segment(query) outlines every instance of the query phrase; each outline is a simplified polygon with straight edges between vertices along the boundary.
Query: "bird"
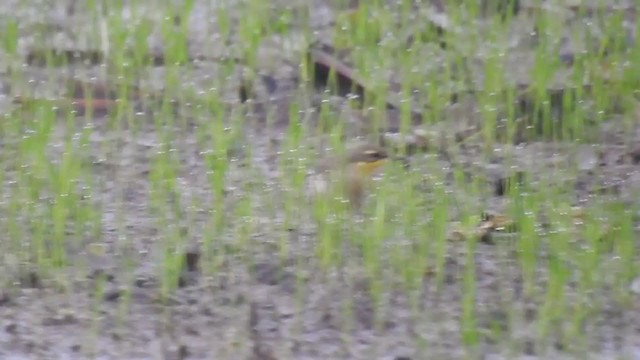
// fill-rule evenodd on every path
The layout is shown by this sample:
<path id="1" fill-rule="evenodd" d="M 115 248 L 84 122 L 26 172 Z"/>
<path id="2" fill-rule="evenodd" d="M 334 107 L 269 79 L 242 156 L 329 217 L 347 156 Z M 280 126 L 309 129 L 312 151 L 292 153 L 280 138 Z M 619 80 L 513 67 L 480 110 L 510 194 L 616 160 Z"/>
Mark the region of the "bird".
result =
<path id="1" fill-rule="evenodd" d="M 378 170 L 390 159 L 387 150 L 376 144 L 365 142 L 350 147 L 343 156 L 335 155 L 326 157 L 317 163 L 309 179 L 310 190 L 315 197 L 325 197 L 333 194 L 345 197 L 352 209 L 361 209 L 366 193 L 367 184 L 374 174 Z M 331 192 L 337 189 L 337 193 Z"/>
<path id="2" fill-rule="evenodd" d="M 346 147 L 347 151 L 341 154 L 332 154 L 317 162 L 308 180 L 311 208 L 312 221 L 316 226 L 315 233 L 318 241 L 316 250 L 323 264 L 328 265 L 339 263 L 344 259 L 343 255 L 347 253 L 346 249 L 342 248 L 345 239 L 351 238 L 355 233 L 349 233 L 354 229 L 360 229 L 359 224 L 365 224 L 367 219 L 363 205 L 365 199 L 367 184 L 377 170 L 381 168 L 391 157 L 384 147 L 366 142 Z"/>

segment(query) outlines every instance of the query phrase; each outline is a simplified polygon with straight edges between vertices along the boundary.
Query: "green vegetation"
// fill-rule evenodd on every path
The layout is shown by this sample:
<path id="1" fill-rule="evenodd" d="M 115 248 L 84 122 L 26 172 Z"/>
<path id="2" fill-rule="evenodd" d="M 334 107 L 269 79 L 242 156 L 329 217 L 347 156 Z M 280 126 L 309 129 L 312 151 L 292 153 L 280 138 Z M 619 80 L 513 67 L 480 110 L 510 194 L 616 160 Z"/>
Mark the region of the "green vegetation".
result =
<path id="1" fill-rule="evenodd" d="M 245 282 L 239 267 L 251 274 L 264 259 L 276 260 L 282 273 L 294 268 L 298 311 L 305 310 L 306 287 L 323 286 L 341 297 L 340 322 L 345 349 L 350 349 L 362 304 L 373 309 L 373 328 L 383 335 L 387 323 L 409 321 L 416 330 L 404 343 L 427 355 L 437 350 L 440 341 L 459 346 L 469 358 L 477 356 L 482 344 L 491 343 L 496 351 L 513 357 L 532 345 L 538 355 L 561 349 L 577 356 L 598 351 L 596 338 L 607 308 L 638 312 L 628 285 L 640 274 L 637 250 L 638 193 L 623 197 L 600 190 L 583 203 L 576 203 L 576 183 L 586 176 L 579 159 L 586 145 L 600 141 L 603 124 L 614 123 L 631 140 L 637 121 L 638 42 L 628 44 L 621 11 L 610 11 L 594 17 L 594 26 L 567 22 L 551 11 L 478 17 L 477 1 L 465 0 L 447 10 L 450 28 L 439 34 L 407 0 L 388 5 L 372 0 L 357 11 L 339 14 L 335 31 L 323 34 L 341 49 L 349 49 L 352 66 L 370 85 L 374 96 L 365 100 L 373 130 L 386 128 L 385 100 L 391 79 L 399 80 L 402 99 L 399 127 L 403 133 L 411 132 L 411 104 L 424 111 L 425 127 L 442 126 L 450 131 L 477 125 L 477 135 L 465 142 L 448 142 L 446 163 L 432 150 L 412 156 L 412 169 L 389 163 L 360 216 L 346 211 L 344 201 L 331 198 L 309 203 L 303 192 L 306 172 L 318 159 L 320 138 L 340 154 L 346 137 L 353 134 L 328 93 L 313 120 L 305 114 L 312 93 L 307 83 L 291 90 L 290 124 L 284 127 L 277 108 L 269 110 L 264 120 L 250 115 L 256 102 L 239 103 L 236 99 L 241 65 L 252 71 L 258 91 L 260 75 L 304 61 L 304 46 L 295 41 L 313 39 L 308 6 L 274 7 L 262 0 L 245 0 L 208 8 L 208 27 L 191 27 L 190 18 L 203 9 L 193 0 L 181 7 L 133 5 L 129 19 L 121 16 L 124 2 L 112 1 L 107 8 L 93 2 L 79 12 L 94 19 L 97 26 L 78 24 L 81 41 L 106 52 L 107 66 L 69 66 L 77 80 L 105 79 L 115 87 L 119 98 L 107 117 L 74 116 L 67 107 L 43 99 L 6 107 L 0 125 L 0 230 L 4 288 L 25 287 L 34 271 L 42 286 L 60 288 L 71 300 L 93 268 L 86 256 L 108 257 L 125 289 L 121 313 L 124 328 L 136 269 L 151 260 L 158 282 L 158 299 L 167 303 L 179 289 L 188 247 L 198 242 L 203 279 L 225 278 L 230 285 Z M 51 65 L 39 72 L 23 66 L 18 50 L 21 37 L 34 38 L 36 46 L 49 46 L 42 26 L 22 27 L 16 20 L 1 16 L 3 58 L 9 65 L 2 80 L 21 93 L 35 74 L 44 79 L 39 87 L 47 94 L 61 88 L 61 67 Z M 453 241 L 450 232 L 458 226 L 469 234 L 479 225 L 481 213 L 496 208 L 514 222 L 511 234 L 495 234 L 492 246 L 472 235 Z M 492 182 L 478 165 L 498 158 L 509 176 L 513 165 L 526 172 L 523 182 L 511 185 L 501 200 L 493 196 Z M 577 54 L 570 68 L 560 60 L 561 38 L 592 39 L 597 26 L 599 45 Z M 160 39 L 165 65 L 157 68 L 149 63 L 149 36 Z M 103 278 L 93 284 L 96 315 L 108 286 Z M 393 318 L 398 296 L 403 297 L 412 321 Z M 191 61 L 197 52 L 217 59 L 239 57 L 242 63 Z M 588 179 L 607 178 L 607 168 L 592 167 Z M 517 136 L 537 145 L 524 149 L 511 145 Z M 141 114 L 134 84 L 149 114 Z M 91 254 L 94 244 L 105 244 L 104 254 Z M 369 349 L 375 359 L 386 344 Z M 517 101 L 525 96 L 522 84 L 526 84 L 526 110 Z M 264 57 L 275 48 L 282 58 Z M 454 93 L 462 103 L 449 104 Z M 526 38 L 536 27 L 536 40 Z"/>

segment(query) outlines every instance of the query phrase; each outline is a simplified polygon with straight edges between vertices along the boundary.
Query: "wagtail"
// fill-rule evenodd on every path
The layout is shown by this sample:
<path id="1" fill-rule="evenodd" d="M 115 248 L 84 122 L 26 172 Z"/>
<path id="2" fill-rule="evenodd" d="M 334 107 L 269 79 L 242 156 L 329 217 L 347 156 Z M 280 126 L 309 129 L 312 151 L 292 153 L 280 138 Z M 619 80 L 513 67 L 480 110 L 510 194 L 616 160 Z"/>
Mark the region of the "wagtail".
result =
<path id="1" fill-rule="evenodd" d="M 365 189 L 372 176 L 389 158 L 387 151 L 382 147 L 368 143 L 363 143 L 348 149 L 344 156 L 332 156 L 321 160 L 315 168 L 314 173 L 309 180 L 311 186 L 311 190 L 315 196 L 340 195 L 345 196 L 353 208 L 358 209 L 362 206 L 365 195 Z M 339 193 L 334 193 L 329 190 L 337 189 Z M 340 186 L 335 189 L 334 186 Z"/>

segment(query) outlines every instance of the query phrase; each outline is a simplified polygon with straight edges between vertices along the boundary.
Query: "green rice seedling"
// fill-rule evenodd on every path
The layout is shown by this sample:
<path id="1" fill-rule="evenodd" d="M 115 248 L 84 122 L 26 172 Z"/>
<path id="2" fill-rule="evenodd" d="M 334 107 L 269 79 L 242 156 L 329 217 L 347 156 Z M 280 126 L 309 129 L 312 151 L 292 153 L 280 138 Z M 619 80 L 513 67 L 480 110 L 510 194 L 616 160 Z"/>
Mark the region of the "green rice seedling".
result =
<path id="1" fill-rule="evenodd" d="M 82 350 L 89 356 L 97 354 L 97 346 L 99 342 L 100 330 L 102 320 L 99 316 L 95 316 L 90 319 L 89 330 L 87 334 L 87 339 L 85 339 L 87 346 Z M 105 276 L 99 276 L 95 280 L 94 301 L 92 305 L 92 314 L 98 314 L 103 311 L 102 307 L 103 305 L 102 301 L 104 297 L 107 280 Z"/>
<path id="2" fill-rule="evenodd" d="M 539 210 L 539 202 L 538 197 L 534 190 L 518 187 L 513 194 L 513 203 L 511 213 L 515 216 L 515 221 L 519 230 L 520 238 L 518 242 L 518 252 L 520 259 L 523 275 L 524 290 L 526 295 L 533 295 L 535 284 L 535 274 L 538 262 L 538 253 L 540 246 L 540 240 L 536 228 L 537 217 Z"/>
<path id="3" fill-rule="evenodd" d="M 434 260 L 434 269 L 436 276 L 435 281 L 439 291 L 444 283 L 445 269 L 447 254 L 447 226 L 450 214 L 452 203 L 449 195 L 444 187 L 436 185 L 432 202 L 433 209 L 430 220 L 427 224 L 427 228 L 424 228 L 424 232 L 421 236 L 425 236 L 428 241 L 432 243 Z"/>
<path id="4" fill-rule="evenodd" d="M 600 240 L 605 242 L 607 251 L 611 247 L 613 251 L 613 259 L 616 260 L 611 271 L 613 278 L 604 277 L 613 283 L 615 299 L 625 306 L 629 306 L 633 303 L 632 296 L 628 291 L 630 283 L 637 277 L 640 272 L 637 264 L 636 236 L 633 219 L 638 210 L 637 205 L 628 206 L 622 202 L 615 202 L 605 208 L 609 211 L 609 220 L 608 227 Z M 603 287 L 609 284 L 602 284 Z M 602 269 L 603 272 L 608 270 Z"/>
<path id="5" fill-rule="evenodd" d="M 44 104 L 37 108 L 32 121 L 28 128 L 32 135 L 23 139 L 19 152 L 23 161 L 22 174 L 24 181 L 19 185 L 24 186 L 35 206 L 41 207 L 43 218 L 37 220 L 33 218 L 28 220 L 44 222 L 42 225 L 37 225 L 38 233 L 43 235 L 35 237 L 33 247 L 37 256 L 36 264 L 46 269 L 58 262 L 60 266 L 64 261 L 65 255 L 62 249 L 64 238 L 65 216 L 58 202 L 58 223 L 52 218 L 51 207 L 42 203 L 39 199 L 57 195 L 51 190 L 50 176 L 54 170 L 47 157 L 47 147 L 51 137 L 55 117 L 52 109 Z M 17 199 L 21 199 L 21 194 L 17 193 Z M 21 217 L 23 214 L 15 214 Z M 56 262 L 54 256 L 58 257 Z M 50 228 L 45 230 L 45 226 Z"/>
<path id="6" fill-rule="evenodd" d="M 150 169 L 149 178 L 151 189 L 150 194 L 150 204 L 157 219 L 157 227 L 162 230 L 160 237 L 163 257 L 160 266 L 161 296 L 166 299 L 177 285 L 182 265 L 182 242 L 179 223 L 182 208 L 176 182 L 178 167 L 173 152 L 169 151 L 171 145 L 167 144 L 154 158 Z"/>
<path id="7" fill-rule="evenodd" d="M 206 252 L 216 249 L 219 251 L 222 244 L 220 241 L 227 230 L 225 224 L 232 219 L 227 215 L 225 190 L 227 176 L 229 169 L 229 165 L 228 151 L 231 145 L 229 132 L 225 130 L 224 119 L 226 113 L 216 93 L 210 93 L 208 101 L 211 111 L 211 118 L 208 120 L 209 124 L 204 127 L 210 141 L 206 143 L 207 149 L 203 151 L 204 159 L 207 169 L 209 184 L 212 192 L 211 217 L 209 225 L 210 229 L 205 235 L 203 246 Z M 219 262 L 222 258 L 218 257 L 218 259 L 210 259 L 212 265 Z M 214 271 L 214 268 L 210 268 L 206 271 Z"/>
<path id="8" fill-rule="evenodd" d="M 570 304 L 567 297 L 567 284 L 571 280 L 573 271 L 572 257 L 575 253 L 574 246 L 576 242 L 574 229 L 575 225 L 575 219 L 569 206 L 561 201 L 550 201 L 552 210 L 549 217 L 553 219 L 552 230 L 547 233 L 545 238 L 547 249 L 544 259 L 539 262 L 546 265 L 546 276 L 540 285 L 544 287 L 544 293 L 536 293 L 542 302 L 536 320 L 538 345 L 544 350 L 550 343 L 552 338 L 557 335 L 560 330 L 559 325 L 565 320 L 564 316 L 568 313 Z"/>
<path id="9" fill-rule="evenodd" d="M 496 136 L 498 108 L 502 99 L 500 95 L 505 88 L 503 57 L 499 54 L 491 53 L 484 62 L 484 78 L 482 90 L 478 95 L 478 103 L 483 119 L 482 130 L 484 143 L 487 154 L 492 151 Z"/>
<path id="10" fill-rule="evenodd" d="M 18 21 L 14 19 L 6 21 L 3 31 L 2 47 L 7 57 L 12 58 L 16 57 L 18 48 L 19 32 Z"/>
<path id="11" fill-rule="evenodd" d="M 149 19 L 141 16 L 137 21 L 130 25 L 131 28 L 127 30 L 127 38 L 131 43 L 130 47 L 135 50 L 129 53 L 131 56 L 130 61 L 131 61 L 130 66 L 134 69 L 142 69 L 142 67 L 149 64 L 150 48 L 149 50 L 148 39 L 153 30 L 153 22 Z"/>
<path id="12" fill-rule="evenodd" d="M 175 20 L 178 18 L 188 17 L 192 7 L 187 6 L 184 13 L 180 13 L 169 10 L 167 15 L 161 23 L 161 28 L 163 37 L 164 53 L 164 58 L 165 62 L 168 66 L 167 70 L 171 69 L 173 65 L 185 64 L 189 62 L 188 26 L 189 22 L 182 20 L 177 25 Z M 167 77 L 166 89 L 171 89 L 175 83 L 170 80 L 180 80 Z M 189 2 L 193 4 L 194 1 Z"/>
<path id="13" fill-rule="evenodd" d="M 285 193 L 291 196 L 285 196 L 285 215 L 284 224 L 285 228 L 291 228 L 291 222 L 296 222 L 300 220 L 298 209 L 304 189 L 305 181 L 307 170 L 315 159 L 309 159 L 309 152 L 304 145 L 304 140 L 307 138 L 306 127 L 303 123 L 305 119 L 299 119 L 299 106 L 297 102 L 292 102 L 290 105 L 289 115 L 290 123 L 288 127 L 283 146 L 283 155 L 281 161 L 281 167 L 283 170 L 283 180 L 289 190 Z"/>
<path id="14" fill-rule="evenodd" d="M 387 202 L 390 216 L 386 220 L 390 236 L 398 241 L 393 243 L 390 250 L 392 274 L 398 278 L 390 279 L 392 283 L 399 283 L 399 287 L 409 292 L 417 290 L 421 286 L 424 274 L 429 264 L 429 241 L 420 230 L 429 222 L 430 214 L 425 205 L 424 194 L 418 194 L 413 188 L 418 186 L 419 176 L 413 172 L 406 173 L 399 164 L 390 163 L 387 167 L 384 178 L 383 193 L 377 192 L 376 195 L 383 195 L 383 201 Z"/>
<path id="15" fill-rule="evenodd" d="M 533 104 L 531 124 L 537 136 L 540 136 L 545 139 L 552 140 L 557 138 L 555 124 L 556 122 L 553 117 L 548 90 L 553 88 L 554 75 L 556 76 L 560 68 L 560 60 L 557 55 L 558 41 L 561 37 L 561 21 L 553 17 L 553 15 L 545 13 L 546 14 L 536 18 L 537 33 L 539 42 L 535 50 L 534 57 L 534 63 L 531 72 L 529 91 L 533 100 Z"/>
<path id="16" fill-rule="evenodd" d="M 462 288 L 463 287 L 462 311 L 460 324 L 463 344 L 469 348 L 472 353 L 474 348 L 480 342 L 476 314 L 476 289 L 477 285 L 476 280 L 476 265 L 475 261 L 476 239 L 473 237 L 469 237 L 466 242 L 466 251 L 465 268 L 462 281 L 463 281 Z"/>
<path id="17" fill-rule="evenodd" d="M 257 52 L 261 41 L 266 33 L 266 23 L 264 15 L 269 13 L 269 4 L 258 0 L 249 0 L 245 5 L 243 15 L 238 23 L 237 29 L 240 47 L 242 54 L 241 58 L 246 62 L 247 66 L 251 69 L 256 69 L 258 64 Z"/>
<path id="18" fill-rule="evenodd" d="M 343 220 L 346 209 L 346 204 L 340 199 L 341 195 L 336 192 L 331 192 L 315 200 L 313 211 L 314 218 L 317 223 L 317 234 L 318 238 L 317 242 L 316 253 L 323 268 L 329 269 L 343 262 L 343 255 L 341 250 L 343 247 L 343 234 L 344 224 Z"/>
<path id="19" fill-rule="evenodd" d="M 233 18 L 229 10 L 231 10 L 223 2 L 214 8 L 217 29 L 218 33 L 222 41 L 226 42 L 231 38 L 232 30 L 232 25 L 231 23 Z"/>

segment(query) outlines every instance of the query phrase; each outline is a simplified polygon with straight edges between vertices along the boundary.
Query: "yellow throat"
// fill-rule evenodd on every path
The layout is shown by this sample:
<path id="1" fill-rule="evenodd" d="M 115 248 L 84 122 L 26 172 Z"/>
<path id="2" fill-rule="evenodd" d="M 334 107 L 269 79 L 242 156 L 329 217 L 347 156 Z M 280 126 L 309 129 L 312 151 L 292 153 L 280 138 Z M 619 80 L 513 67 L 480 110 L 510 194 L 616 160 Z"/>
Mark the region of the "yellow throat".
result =
<path id="1" fill-rule="evenodd" d="M 369 162 L 357 162 L 355 165 L 359 175 L 363 177 L 369 177 L 386 162 L 386 159 L 382 159 L 380 160 Z"/>

